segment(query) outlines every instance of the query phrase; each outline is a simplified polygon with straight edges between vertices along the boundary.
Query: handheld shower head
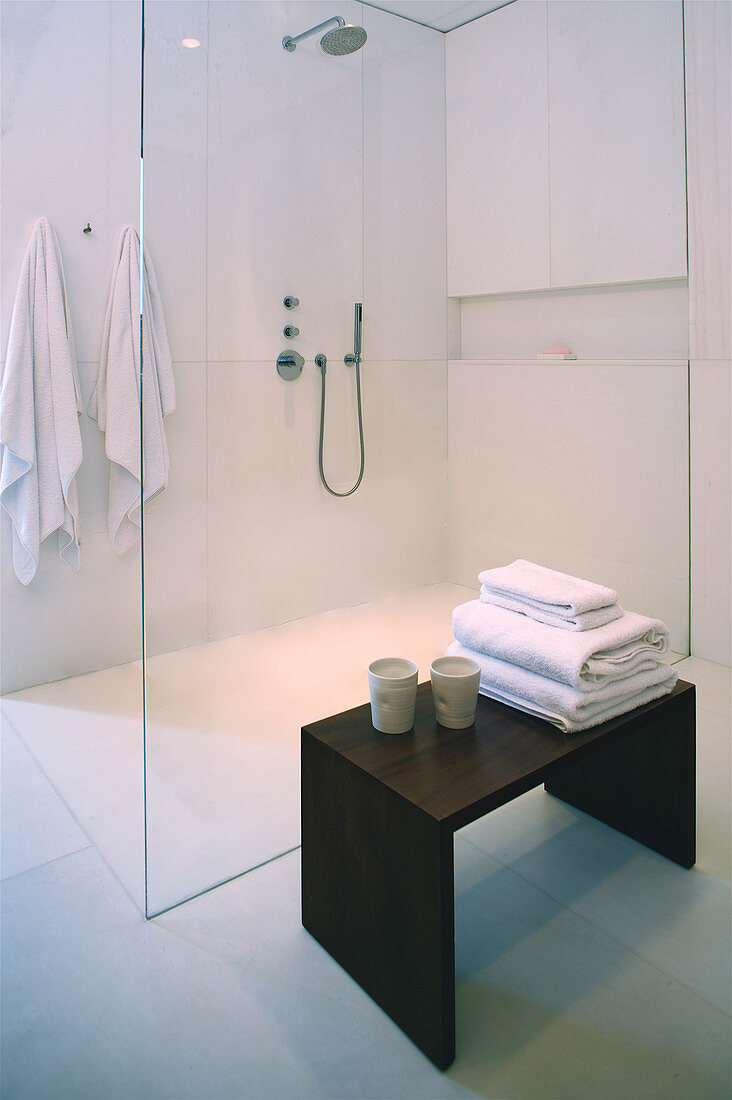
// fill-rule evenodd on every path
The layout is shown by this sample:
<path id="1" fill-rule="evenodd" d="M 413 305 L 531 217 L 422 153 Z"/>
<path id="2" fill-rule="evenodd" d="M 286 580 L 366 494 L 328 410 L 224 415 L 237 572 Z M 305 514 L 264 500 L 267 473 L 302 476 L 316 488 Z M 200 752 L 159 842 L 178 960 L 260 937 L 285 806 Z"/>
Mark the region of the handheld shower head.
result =
<path id="1" fill-rule="evenodd" d="M 298 42 L 325 29 L 335 23 L 335 27 L 323 34 L 320 43 L 322 49 L 325 53 L 336 56 L 341 56 L 355 52 L 363 46 L 367 38 L 367 34 L 363 27 L 348 25 L 342 17 L 332 17 L 322 23 L 294 37 L 286 35 L 282 40 L 283 49 L 292 53 L 296 48 Z"/>

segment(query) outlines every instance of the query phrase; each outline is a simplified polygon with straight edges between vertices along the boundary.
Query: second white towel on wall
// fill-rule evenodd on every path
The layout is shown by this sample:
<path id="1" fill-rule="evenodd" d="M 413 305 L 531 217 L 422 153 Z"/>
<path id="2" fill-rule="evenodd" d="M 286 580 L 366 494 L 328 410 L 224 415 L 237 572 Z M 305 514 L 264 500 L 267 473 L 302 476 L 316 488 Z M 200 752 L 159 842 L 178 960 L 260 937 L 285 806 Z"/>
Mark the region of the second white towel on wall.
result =
<path id="1" fill-rule="evenodd" d="M 140 537 L 142 460 L 140 444 L 140 240 L 134 227 L 128 226 L 120 232 L 104 327 L 99 373 L 87 410 L 105 434 L 105 452 L 110 461 L 108 524 L 111 541 L 117 553 L 124 554 Z M 163 418 L 175 409 L 175 388 L 171 357 L 157 280 L 149 254 L 145 248 L 143 265 L 142 388 L 142 434 L 144 457 L 144 501 L 148 502 L 165 490 L 168 482 L 169 458 Z"/>

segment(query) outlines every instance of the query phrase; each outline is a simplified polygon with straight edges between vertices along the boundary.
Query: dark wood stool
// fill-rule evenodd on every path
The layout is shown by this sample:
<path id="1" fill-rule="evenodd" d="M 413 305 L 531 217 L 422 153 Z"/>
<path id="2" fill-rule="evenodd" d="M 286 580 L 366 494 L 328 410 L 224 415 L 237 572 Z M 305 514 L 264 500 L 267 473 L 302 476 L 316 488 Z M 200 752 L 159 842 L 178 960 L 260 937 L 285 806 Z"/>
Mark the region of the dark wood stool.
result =
<path id="1" fill-rule="evenodd" d="M 480 696 L 474 726 L 464 731 L 447 730 L 436 723 L 430 684 L 419 685 L 414 730 L 400 736 L 383 735 L 372 728 L 369 703 L 302 728 L 302 924 L 441 1070 L 455 1058 L 454 832 L 544 782 L 546 790 L 687 868 L 695 862 L 695 687 L 680 680 L 671 694 L 585 732 L 566 735 L 548 723 Z"/>

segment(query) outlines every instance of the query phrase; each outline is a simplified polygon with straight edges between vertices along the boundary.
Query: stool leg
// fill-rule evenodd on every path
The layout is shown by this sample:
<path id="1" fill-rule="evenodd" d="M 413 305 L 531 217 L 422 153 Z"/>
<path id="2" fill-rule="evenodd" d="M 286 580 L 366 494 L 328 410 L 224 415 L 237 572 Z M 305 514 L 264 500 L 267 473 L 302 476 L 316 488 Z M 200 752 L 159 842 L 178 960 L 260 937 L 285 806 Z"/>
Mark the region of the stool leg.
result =
<path id="1" fill-rule="evenodd" d="M 455 1057 L 455 1005 L 453 833 L 304 731 L 302 739 L 302 924 L 440 1069 L 446 1068 Z"/>
<path id="2" fill-rule="evenodd" d="M 627 735 L 554 775 L 544 784 L 547 791 L 687 868 L 694 864 L 696 856 L 695 725 L 695 692 L 691 691 L 680 697 L 669 699 L 669 705 L 655 707 L 643 723 L 630 729 Z"/>

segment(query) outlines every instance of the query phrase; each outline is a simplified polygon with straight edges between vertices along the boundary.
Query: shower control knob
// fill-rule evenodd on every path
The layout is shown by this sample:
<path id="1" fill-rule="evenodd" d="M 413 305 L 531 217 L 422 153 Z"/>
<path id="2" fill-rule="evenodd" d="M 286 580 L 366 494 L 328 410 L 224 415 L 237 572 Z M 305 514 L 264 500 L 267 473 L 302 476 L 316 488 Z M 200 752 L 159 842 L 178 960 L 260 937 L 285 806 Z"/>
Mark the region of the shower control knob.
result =
<path id="1" fill-rule="evenodd" d="M 279 354 L 276 364 L 277 372 L 283 379 L 288 381 L 297 379 L 302 372 L 304 364 L 304 357 L 292 349 L 288 349 Z"/>
<path id="2" fill-rule="evenodd" d="M 300 329 L 292 325 L 286 325 L 283 330 L 283 335 L 287 338 L 291 338 L 299 335 Z"/>
<path id="3" fill-rule="evenodd" d="M 287 295 L 283 300 L 284 307 L 288 309 L 293 309 L 299 305 L 299 299 L 296 297 Z"/>

